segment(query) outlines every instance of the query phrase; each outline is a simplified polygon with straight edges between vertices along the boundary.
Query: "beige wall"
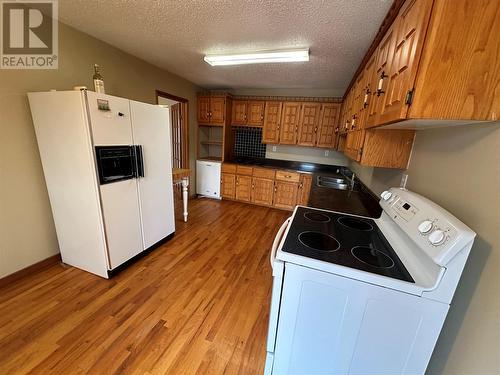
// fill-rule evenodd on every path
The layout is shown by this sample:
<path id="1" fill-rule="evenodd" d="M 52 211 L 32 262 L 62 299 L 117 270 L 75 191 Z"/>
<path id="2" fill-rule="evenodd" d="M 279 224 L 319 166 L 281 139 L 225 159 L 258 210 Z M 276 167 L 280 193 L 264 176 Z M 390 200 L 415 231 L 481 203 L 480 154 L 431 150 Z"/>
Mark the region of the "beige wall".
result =
<path id="1" fill-rule="evenodd" d="M 107 93 L 150 103 L 156 103 L 155 88 L 188 99 L 190 106 L 190 154 L 195 155 L 195 146 L 196 92 L 200 89 L 186 80 L 156 67 L 65 25 L 61 24 L 59 31 L 59 70 L 0 70 L 0 132 L 1 136 L 0 159 L 0 278 L 57 253 L 58 249 L 54 226 L 26 95 L 30 91 L 43 91 L 51 89 L 64 90 L 71 89 L 75 85 L 85 85 L 92 88 L 93 63 L 102 65 Z M 191 165 L 194 171 L 195 159 L 191 156 Z"/>
<path id="2" fill-rule="evenodd" d="M 418 131 L 408 172 L 409 176 L 407 188 L 427 197 L 448 210 L 477 232 L 477 237 L 428 370 L 428 374 L 500 374 L 500 172 L 500 125 L 477 125 Z M 399 186 L 402 171 L 367 168 L 351 163 L 360 178 L 378 193 L 391 186 Z"/>

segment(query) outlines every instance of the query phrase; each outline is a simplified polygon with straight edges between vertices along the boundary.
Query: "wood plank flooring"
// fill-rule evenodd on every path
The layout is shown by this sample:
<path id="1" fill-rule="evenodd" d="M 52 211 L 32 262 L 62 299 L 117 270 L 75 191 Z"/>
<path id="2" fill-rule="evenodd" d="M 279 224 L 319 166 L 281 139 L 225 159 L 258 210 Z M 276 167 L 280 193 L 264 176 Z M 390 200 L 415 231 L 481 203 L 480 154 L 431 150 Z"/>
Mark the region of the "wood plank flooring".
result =
<path id="1" fill-rule="evenodd" d="M 233 202 L 196 199 L 190 202 L 189 223 L 176 222 L 177 230 L 174 238 L 110 279 L 106 280 L 80 270 L 58 264 L 38 273 L 26 277 L 0 289 L 0 373 L 77 374 L 81 373 L 106 374 L 263 374 L 268 313 L 272 279 L 268 256 L 273 239 L 279 226 L 291 213 L 283 211 Z"/>

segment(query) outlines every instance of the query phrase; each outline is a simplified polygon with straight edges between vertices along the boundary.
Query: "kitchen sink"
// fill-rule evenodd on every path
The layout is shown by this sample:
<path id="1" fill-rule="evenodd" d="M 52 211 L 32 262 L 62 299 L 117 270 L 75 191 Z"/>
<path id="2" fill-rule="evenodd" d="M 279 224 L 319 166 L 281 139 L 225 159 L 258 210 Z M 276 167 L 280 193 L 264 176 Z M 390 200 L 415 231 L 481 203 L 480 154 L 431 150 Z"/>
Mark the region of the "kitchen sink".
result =
<path id="1" fill-rule="evenodd" d="M 340 190 L 347 190 L 349 186 L 349 182 L 346 180 L 342 178 L 325 176 L 317 176 L 316 182 L 317 186 L 330 188 Z"/>

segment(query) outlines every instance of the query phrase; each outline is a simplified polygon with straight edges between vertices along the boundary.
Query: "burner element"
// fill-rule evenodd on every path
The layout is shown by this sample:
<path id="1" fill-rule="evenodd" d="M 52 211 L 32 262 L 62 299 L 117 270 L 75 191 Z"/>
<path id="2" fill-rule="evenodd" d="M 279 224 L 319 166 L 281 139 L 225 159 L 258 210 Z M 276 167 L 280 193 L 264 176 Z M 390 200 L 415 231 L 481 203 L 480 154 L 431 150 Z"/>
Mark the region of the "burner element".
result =
<path id="1" fill-rule="evenodd" d="M 338 222 L 344 226 L 353 229 L 364 231 L 369 231 L 373 230 L 373 226 L 369 223 L 365 221 L 352 217 L 343 216 L 338 219 Z"/>
<path id="2" fill-rule="evenodd" d="M 358 260 L 364 263 L 377 268 L 386 268 L 384 269 L 392 268 L 395 264 L 392 258 L 380 251 L 367 246 L 356 246 L 351 249 L 352 255 Z"/>
<path id="3" fill-rule="evenodd" d="M 306 246 L 312 249 L 320 251 L 329 252 L 337 251 L 340 247 L 340 243 L 333 237 L 329 235 L 318 232 L 308 231 L 299 234 L 298 238 L 301 243 Z"/>
<path id="4" fill-rule="evenodd" d="M 306 212 L 304 215 L 305 218 L 311 221 L 325 223 L 327 223 L 331 221 L 330 217 L 324 214 L 317 212 Z"/>

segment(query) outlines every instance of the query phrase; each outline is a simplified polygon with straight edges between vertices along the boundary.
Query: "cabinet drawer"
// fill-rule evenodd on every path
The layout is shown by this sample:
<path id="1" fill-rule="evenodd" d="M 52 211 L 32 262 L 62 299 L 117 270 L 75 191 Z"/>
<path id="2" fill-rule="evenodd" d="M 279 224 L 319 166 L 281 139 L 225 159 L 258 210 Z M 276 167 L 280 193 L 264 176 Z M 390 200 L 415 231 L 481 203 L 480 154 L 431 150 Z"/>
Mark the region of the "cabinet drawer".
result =
<path id="1" fill-rule="evenodd" d="M 236 168 L 236 172 L 239 176 L 240 175 L 252 176 L 253 168 L 254 167 L 245 166 L 241 165 L 237 165 Z"/>
<path id="2" fill-rule="evenodd" d="M 296 172 L 282 171 L 278 170 L 277 172 L 276 170 L 276 180 L 288 181 L 291 182 L 299 182 L 300 180 L 300 174 Z"/>
<path id="3" fill-rule="evenodd" d="M 271 169 L 263 168 L 253 168 L 253 176 L 258 178 L 262 178 L 274 180 L 275 176 L 275 170 Z"/>
<path id="4" fill-rule="evenodd" d="M 231 173 L 235 174 L 236 172 L 236 166 L 235 164 L 231 164 L 223 163 L 222 166 L 222 172 L 225 173 Z"/>

